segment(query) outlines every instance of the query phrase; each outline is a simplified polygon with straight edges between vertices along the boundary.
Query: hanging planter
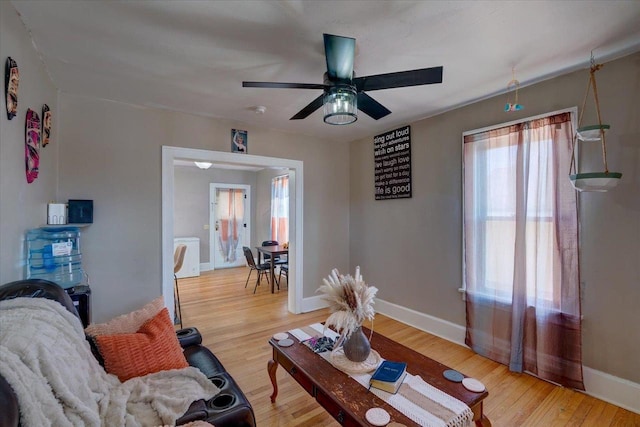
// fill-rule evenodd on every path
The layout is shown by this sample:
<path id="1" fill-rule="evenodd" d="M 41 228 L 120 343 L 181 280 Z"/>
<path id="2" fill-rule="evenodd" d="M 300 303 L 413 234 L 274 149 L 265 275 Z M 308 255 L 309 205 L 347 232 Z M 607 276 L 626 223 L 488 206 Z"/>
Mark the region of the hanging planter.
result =
<path id="1" fill-rule="evenodd" d="M 592 55 L 589 81 L 580 113 L 578 128 L 574 137 L 570 171 L 576 173 L 570 174 L 569 177 L 574 188 L 579 191 L 596 192 L 605 192 L 617 186 L 622 174 L 618 172 L 609 172 L 607 163 L 605 131 L 610 130 L 610 125 L 602 123 L 599 105 L 595 76 L 595 72 L 599 70 L 602 66 L 601 64 L 596 64 Z M 577 169 L 576 164 L 575 153 L 579 142 L 601 142 L 602 150 L 604 172 L 592 172 L 580 173 Z M 587 98 L 592 86 L 598 120 L 598 124 L 594 125 L 581 126 Z"/>
<path id="2" fill-rule="evenodd" d="M 577 191 L 600 192 L 605 192 L 616 187 L 622 175 L 621 173 L 615 172 L 593 172 L 589 173 L 582 173 L 570 175 L 570 179 L 573 186 Z"/>
<path id="3" fill-rule="evenodd" d="M 579 140 L 586 141 L 601 141 L 601 136 L 605 130 L 609 130 L 611 125 L 603 124 L 601 125 L 591 125 L 578 128 L 577 132 L 577 136 Z"/>

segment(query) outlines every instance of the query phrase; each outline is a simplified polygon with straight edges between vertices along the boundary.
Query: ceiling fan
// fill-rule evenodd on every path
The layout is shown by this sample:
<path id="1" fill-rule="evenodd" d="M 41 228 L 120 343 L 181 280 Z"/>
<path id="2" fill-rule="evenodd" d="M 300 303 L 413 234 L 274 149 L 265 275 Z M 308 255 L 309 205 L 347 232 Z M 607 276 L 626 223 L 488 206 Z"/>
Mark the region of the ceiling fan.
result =
<path id="1" fill-rule="evenodd" d="M 304 119 L 324 105 L 324 121 L 331 124 L 348 124 L 357 120 L 357 109 L 376 120 L 388 115 L 392 112 L 364 92 L 384 89 L 442 83 L 443 66 L 360 77 L 356 77 L 353 68 L 355 53 L 355 38 L 327 34 L 323 34 L 327 71 L 324 75 L 324 84 L 243 81 L 243 87 L 315 89 L 322 89 L 323 93 L 292 117 L 291 120 Z"/>

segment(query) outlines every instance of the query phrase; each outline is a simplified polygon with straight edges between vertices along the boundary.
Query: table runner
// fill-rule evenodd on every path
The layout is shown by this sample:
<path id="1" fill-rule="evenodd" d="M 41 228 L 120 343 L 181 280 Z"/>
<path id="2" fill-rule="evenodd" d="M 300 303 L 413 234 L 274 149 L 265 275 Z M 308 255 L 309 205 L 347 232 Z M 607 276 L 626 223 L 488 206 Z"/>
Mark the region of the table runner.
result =
<path id="1" fill-rule="evenodd" d="M 372 374 L 353 374 L 346 372 L 349 376 L 390 405 L 421 426 L 430 427 L 471 427 L 473 422 L 473 413 L 469 407 L 459 400 L 430 385 L 419 376 L 413 375 L 408 372 L 398 392 L 393 394 L 370 387 L 369 382 Z M 324 335 L 334 339 L 338 338 L 339 334 L 330 329 L 325 329 L 323 324 L 317 323 L 302 328 L 298 328 L 288 331 L 301 342 L 316 336 Z M 330 350 L 318 354 L 330 363 Z"/>

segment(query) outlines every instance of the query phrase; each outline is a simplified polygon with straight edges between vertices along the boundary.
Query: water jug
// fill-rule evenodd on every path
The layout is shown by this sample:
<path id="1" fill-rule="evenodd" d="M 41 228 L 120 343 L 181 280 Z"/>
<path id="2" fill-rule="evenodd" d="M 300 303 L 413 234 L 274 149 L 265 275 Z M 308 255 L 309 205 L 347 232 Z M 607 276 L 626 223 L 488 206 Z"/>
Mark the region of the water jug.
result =
<path id="1" fill-rule="evenodd" d="M 84 272 L 82 266 L 82 257 L 80 249 L 80 231 L 78 227 L 43 227 L 27 231 L 27 278 L 38 278 L 52 281 L 66 289 L 82 284 L 84 277 Z"/>

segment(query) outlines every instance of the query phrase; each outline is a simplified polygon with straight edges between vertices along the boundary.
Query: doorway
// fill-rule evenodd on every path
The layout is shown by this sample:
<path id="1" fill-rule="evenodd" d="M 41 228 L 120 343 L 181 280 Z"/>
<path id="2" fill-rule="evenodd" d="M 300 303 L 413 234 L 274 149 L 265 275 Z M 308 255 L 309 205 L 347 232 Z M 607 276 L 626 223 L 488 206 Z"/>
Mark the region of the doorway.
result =
<path id="1" fill-rule="evenodd" d="M 281 169 L 287 170 L 289 175 L 290 197 L 289 225 L 290 229 L 289 263 L 288 310 L 295 314 L 301 313 L 302 309 L 303 283 L 303 186 L 303 161 L 243 154 L 176 147 L 162 146 L 162 293 L 164 298 L 165 306 L 172 310 L 174 305 L 173 285 L 174 191 L 175 191 L 174 164 L 175 160 L 186 160 L 210 162 L 220 167 L 231 167 L 236 166 Z"/>
<path id="2" fill-rule="evenodd" d="M 245 265 L 245 258 L 242 250 L 242 246 L 250 246 L 251 228 L 251 189 L 250 185 L 211 183 L 209 199 L 210 203 L 210 233 L 211 262 L 214 269 L 236 267 Z"/>

